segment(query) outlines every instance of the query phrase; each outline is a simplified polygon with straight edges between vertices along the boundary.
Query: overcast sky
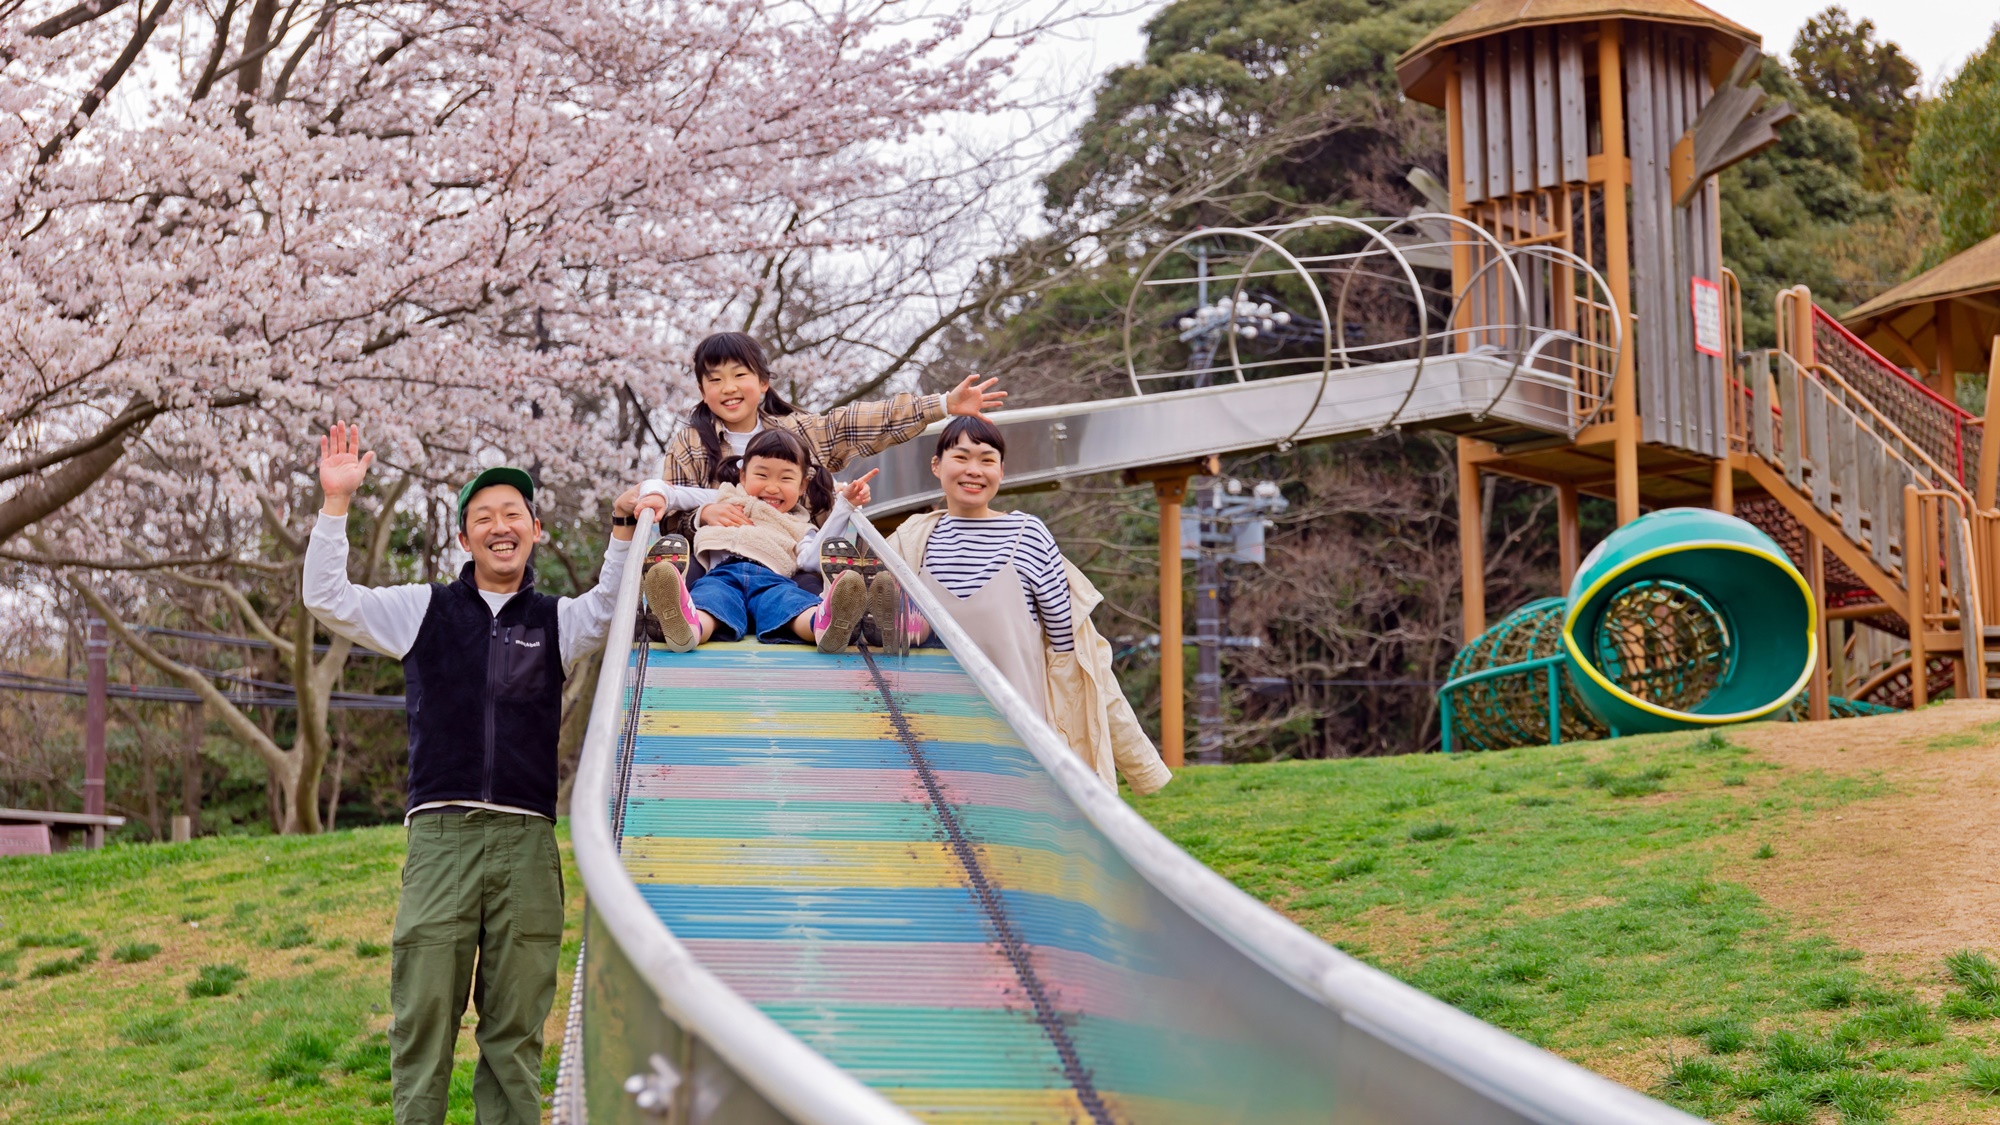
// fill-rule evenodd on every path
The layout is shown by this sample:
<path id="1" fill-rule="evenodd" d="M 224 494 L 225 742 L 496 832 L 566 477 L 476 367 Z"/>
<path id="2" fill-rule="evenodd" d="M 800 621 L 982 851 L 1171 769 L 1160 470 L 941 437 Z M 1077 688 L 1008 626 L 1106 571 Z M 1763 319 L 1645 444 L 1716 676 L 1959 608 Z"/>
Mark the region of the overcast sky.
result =
<path id="1" fill-rule="evenodd" d="M 1897 43 L 1920 68 L 1925 89 L 1932 90 L 1990 38 L 2000 7 L 1980 0 L 1853 0 L 1843 6 L 1855 20 L 1872 19 L 1880 38 Z M 1144 48 L 1143 23 L 1165 3 L 1137 3 L 1127 12 L 1094 21 L 1089 34 L 1047 41 L 1037 49 L 1067 72 L 1101 73 L 1115 66 L 1139 60 Z M 1719 13 L 1762 34 L 1765 52 L 1785 56 L 1806 20 L 1827 8 L 1826 0 L 1718 0 L 1708 5 Z"/>

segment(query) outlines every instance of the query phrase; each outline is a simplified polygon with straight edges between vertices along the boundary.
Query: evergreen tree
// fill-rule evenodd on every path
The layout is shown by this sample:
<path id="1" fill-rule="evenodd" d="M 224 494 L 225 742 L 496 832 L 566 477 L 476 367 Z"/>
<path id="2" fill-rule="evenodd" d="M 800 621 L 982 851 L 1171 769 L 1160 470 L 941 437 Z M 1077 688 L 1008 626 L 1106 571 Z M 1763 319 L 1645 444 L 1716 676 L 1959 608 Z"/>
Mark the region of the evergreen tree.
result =
<path id="1" fill-rule="evenodd" d="M 1079 131 L 1075 153 L 1046 178 L 1048 208 L 1058 224 L 1088 223 L 1166 204 L 1163 227 L 1178 232 L 1199 224 L 1261 222 L 1340 207 L 1370 214 L 1401 213 L 1415 198 L 1401 179 L 1412 161 L 1441 157 L 1441 116 L 1400 98 L 1392 62 L 1428 30 L 1464 6 L 1462 0 L 1179 0 L 1163 8 L 1147 25 L 1148 45 L 1143 62 L 1111 71 L 1097 91 L 1095 112 Z M 1190 184 L 1228 179 L 1227 189 L 1183 201 L 1177 198 Z"/>
<path id="2" fill-rule="evenodd" d="M 1845 10 L 1836 4 L 1806 22 L 1792 48 L 1792 72 L 1805 96 L 1852 122 L 1859 132 L 1865 183 L 1874 190 L 1888 189 L 1900 178 L 1917 118 L 1919 69 L 1894 42 L 1878 42 L 1872 19 L 1853 22 Z"/>
<path id="3" fill-rule="evenodd" d="M 1928 104 L 1920 115 L 1909 157 L 1912 182 L 1936 200 L 1942 240 L 1931 256 L 1937 261 L 1970 247 L 2000 231 L 2000 29 L 1993 37 L 1944 87 L 1939 98 Z"/>
<path id="4" fill-rule="evenodd" d="M 1724 257 L 1743 285 L 1746 340 L 1753 347 L 1772 344 L 1773 297 L 1778 289 L 1804 283 L 1827 308 L 1842 311 L 1905 279 L 1917 267 L 1931 234 L 1929 203 L 1905 189 L 1876 190 L 1867 185 L 1868 151 L 1860 126 L 1841 110 L 1806 91 L 1790 71 L 1768 59 L 1759 80 L 1772 97 L 1787 99 L 1800 109 L 1800 117 L 1779 130 L 1780 143 L 1722 173 L 1721 222 Z M 1822 38 L 1818 65 L 1830 70 L 1842 65 L 1829 58 Z"/>

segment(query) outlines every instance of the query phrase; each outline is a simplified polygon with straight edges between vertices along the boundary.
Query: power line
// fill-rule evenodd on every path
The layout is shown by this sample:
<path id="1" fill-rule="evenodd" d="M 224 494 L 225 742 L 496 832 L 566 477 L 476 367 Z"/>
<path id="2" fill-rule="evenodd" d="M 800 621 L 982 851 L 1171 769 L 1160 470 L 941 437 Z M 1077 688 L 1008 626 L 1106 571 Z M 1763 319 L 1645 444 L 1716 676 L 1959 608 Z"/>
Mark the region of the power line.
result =
<path id="1" fill-rule="evenodd" d="M 148 634 L 170 636 L 246 648 L 269 650 L 276 647 L 270 642 L 255 638 L 241 637 L 155 626 L 136 626 L 136 631 Z M 385 657 L 381 654 L 355 644 L 349 654 L 358 656 Z M 330 646 L 316 643 L 312 648 L 317 654 L 327 652 Z"/>
<path id="2" fill-rule="evenodd" d="M 53 679 L 0 670 L 0 690 L 85 696 L 90 693 L 86 681 Z M 187 703 L 202 702 L 202 697 L 192 689 L 158 685 L 106 684 L 107 697 L 149 701 Z M 405 696 L 370 695 L 358 693 L 334 693 L 327 703 L 330 710 L 400 711 L 406 708 Z M 227 701 L 239 706 L 269 706 L 288 709 L 297 708 L 297 695 L 288 693 L 224 694 Z"/>

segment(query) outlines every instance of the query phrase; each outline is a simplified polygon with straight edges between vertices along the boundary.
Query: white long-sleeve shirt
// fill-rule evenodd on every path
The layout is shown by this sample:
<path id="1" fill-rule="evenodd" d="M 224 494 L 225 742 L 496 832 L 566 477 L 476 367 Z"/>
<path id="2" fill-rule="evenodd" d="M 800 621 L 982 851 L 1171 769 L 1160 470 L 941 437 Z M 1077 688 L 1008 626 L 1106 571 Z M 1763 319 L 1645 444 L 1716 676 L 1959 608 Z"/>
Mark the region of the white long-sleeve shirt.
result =
<path id="1" fill-rule="evenodd" d="M 381 587 L 361 587 L 348 580 L 346 517 L 320 514 L 310 534 L 303 575 L 303 597 L 306 608 L 332 632 L 379 653 L 400 659 L 414 646 L 434 592 L 430 584 L 409 584 Z M 583 596 L 558 599 L 559 655 L 565 671 L 579 658 L 601 647 L 607 635 L 631 541 L 612 538 L 607 545 L 597 584 Z M 461 806 L 522 815 L 541 816 L 532 810 L 480 801 L 430 801 L 408 810 L 406 823 L 419 812 L 445 806 Z M 516 593 L 479 592 L 495 616 Z"/>
<path id="2" fill-rule="evenodd" d="M 312 530 L 304 563 L 303 596 L 306 608 L 334 634 L 399 660 L 413 647 L 431 602 L 432 588 L 428 583 L 363 588 L 347 579 L 347 517 L 320 515 Z M 608 543 L 596 586 L 582 596 L 558 599 L 559 653 L 564 669 L 601 646 L 607 635 L 630 542 L 613 539 Z M 479 592 L 496 615 L 515 593 Z"/>
<path id="3" fill-rule="evenodd" d="M 842 496 L 837 496 L 824 525 L 813 529 L 796 546 L 796 565 L 800 572 L 819 570 L 819 543 L 825 538 L 839 535 L 845 532 L 856 509 Z M 664 496 L 669 511 L 685 511 L 696 510 L 720 499 L 720 491 L 715 489 L 667 484 L 664 480 L 652 479 L 642 483 L 642 493 Z M 703 567 L 711 567 L 721 559 L 700 558 Z"/>

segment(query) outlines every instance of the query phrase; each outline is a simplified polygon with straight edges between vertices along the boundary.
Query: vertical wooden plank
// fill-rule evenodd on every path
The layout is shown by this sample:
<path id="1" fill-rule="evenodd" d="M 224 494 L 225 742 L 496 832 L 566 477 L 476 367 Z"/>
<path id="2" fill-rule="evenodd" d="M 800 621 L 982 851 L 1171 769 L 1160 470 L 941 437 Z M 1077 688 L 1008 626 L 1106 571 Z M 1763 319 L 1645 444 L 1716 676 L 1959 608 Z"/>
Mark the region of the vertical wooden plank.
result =
<path id="1" fill-rule="evenodd" d="M 1680 97 L 1679 36 L 1657 28 L 1654 43 L 1657 167 L 1656 205 L 1659 213 L 1664 266 L 1657 287 L 1663 319 L 1662 340 L 1664 370 L 1661 390 L 1669 415 L 1666 440 L 1678 449 L 1691 449 L 1692 411 L 1687 396 L 1692 380 L 1690 374 L 1692 352 L 1688 329 L 1688 293 L 1687 214 L 1674 206 L 1668 171 L 1672 143 L 1677 137 Z"/>
<path id="2" fill-rule="evenodd" d="M 1494 197 L 1511 194 L 1511 164 L 1507 147 L 1509 127 L 1505 80 L 1504 52 L 1498 38 L 1489 38 L 1483 42 L 1482 82 L 1487 194 Z"/>
<path id="3" fill-rule="evenodd" d="M 1814 471 L 1811 483 L 1811 493 L 1815 506 L 1824 514 L 1833 515 L 1833 480 L 1829 428 L 1829 415 L 1832 410 L 1824 390 L 1814 381 L 1802 379 L 1801 392 L 1807 429 L 1806 444 Z"/>
<path id="4" fill-rule="evenodd" d="M 1468 217 L 1471 210 L 1467 196 L 1474 182 L 1468 175 L 1467 162 L 1476 157 L 1476 148 L 1467 141 L 1468 125 L 1472 136 L 1478 136 L 1478 120 L 1463 112 L 1465 92 L 1468 88 L 1477 89 L 1476 70 L 1469 81 L 1465 69 L 1471 57 L 1462 47 L 1456 53 L 1447 76 L 1447 104 L 1452 108 L 1447 117 L 1447 137 L 1450 210 L 1454 216 Z M 1452 290 L 1455 299 L 1462 300 L 1470 280 L 1473 260 L 1471 250 L 1461 232 L 1453 231 L 1451 252 Z M 1469 341 L 1455 335 L 1446 341 L 1446 346 L 1453 351 L 1469 350 Z"/>
<path id="5" fill-rule="evenodd" d="M 1663 238 L 1657 201 L 1659 186 L 1655 141 L 1658 125 L 1651 28 L 1642 23 L 1626 26 L 1625 63 L 1627 98 L 1625 120 L 1631 169 L 1632 298 L 1637 319 L 1634 336 L 1638 396 L 1646 440 L 1664 442 L 1668 423 L 1661 381 L 1666 374 L 1663 335 L 1666 323 L 1658 280 L 1668 266 L 1662 253 Z"/>
<path id="6" fill-rule="evenodd" d="M 1843 532 L 1850 542 L 1858 544 L 1863 541 L 1862 524 L 1862 497 L 1861 468 L 1858 444 L 1871 439 L 1861 432 L 1859 420 L 1843 407 L 1836 419 L 1839 431 L 1835 441 L 1837 483 L 1840 490 L 1840 503 Z"/>
<path id="7" fill-rule="evenodd" d="M 1774 443 L 1772 406 L 1773 402 L 1772 388 L 1773 381 L 1769 358 L 1754 361 L 1747 372 L 1751 383 L 1751 426 L 1754 452 L 1768 463 L 1777 464 L 1779 455 Z"/>
<path id="8" fill-rule="evenodd" d="M 1894 560 L 1891 553 L 1892 538 L 1889 530 L 1896 520 L 1896 506 L 1891 502 L 1895 492 L 1888 478 L 1888 463 L 1880 442 L 1870 435 L 1861 442 L 1862 471 L 1868 488 L 1866 499 L 1870 536 L 1869 549 L 1873 561 L 1886 572 L 1893 572 Z"/>
<path id="9" fill-rule="evenodd" d="M 1559 164 L 1560 137 L 1558 131 L 1553 49 L 1548 28 L 1539 28 L 1531 33 L 1533 64 L 1533 99 L 1535 111 L 1534 133 L 1536 158 L 1536 186 L 1544 188 L 1553 187 L 1560 181 Z"/>
<path id="10" fill-rule="evenodd" d="M 1466 203 L 1477 202 L 1487 198 L 1485 173 L 1482 86 L 1478 50 L 1471 46 L 1459 46 L 1458 51 L 1458 115 L 1461 138 L 1460 156 L 1461 170 L 1460 180 Z"/>
<path id="11" fill-rule="evenodd" d="M 1559 95 L 1558 106 L 1560 120 L 1561 175 L 1564 182 L 1581 182 L 1587 180 L 1588 133 L 1586 117 L 1585 72 L 1582 52 L 1581 29 L 1573 25 L 1563 25 L 1556 30 L 1557 63 Z"/>
<path id="12" fill-rule="evenodd" d="M 1671 148 L 1685 128 L 1684 99 L 1684 49 L 1688 38 L 1662 28 L 1655 36 L 1656 92 L 1662 126 L 1656 134 L 1659 181 L 1659 205 L 1667 265 L 1660 280 L 1662 307 L 1668 318 L 1663 334 L 1668 375 L 1666 382 L 1672 444 L 1681 449 L 1698 449 L 1696 405 L 1690 394 L 1694 387 L 1695 354 L 1691 342 L 1691 304 L 1690 217 L 1686 210 L 1674 206 L 1669 169 Z"/>
<path id="13" fill-rule="evenodd" d="M 1516 32 L 1507 36 L 1507 69 L 1509 96 L 1508 114 L 1509 118 L 1512 188 L 1516 193 L 1532 191 L 1535 179 L 1534 170 L 1536 146 L 1533 131 L 1534 114 L 1531 93 L 1531 67 L 1527 32 Z"/>
<path id="14" fill-rule="evenodd" d="M 1804 459 L 1802 446 L 1801 401 L 1803 397 L 1801 390 L 1802 376 L 1797 366 L 1780 358 L 1776 370 L 1778 397 L 1778 420 L 1781 429 L 1782 451 L 1782 463 L 1788 483 L 1796 490 L 1804 490 Z"/>

